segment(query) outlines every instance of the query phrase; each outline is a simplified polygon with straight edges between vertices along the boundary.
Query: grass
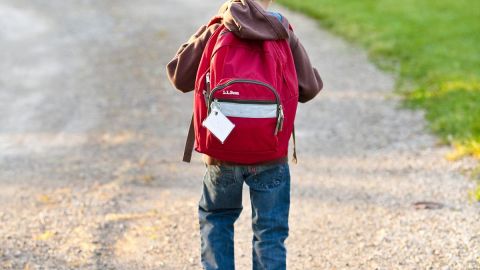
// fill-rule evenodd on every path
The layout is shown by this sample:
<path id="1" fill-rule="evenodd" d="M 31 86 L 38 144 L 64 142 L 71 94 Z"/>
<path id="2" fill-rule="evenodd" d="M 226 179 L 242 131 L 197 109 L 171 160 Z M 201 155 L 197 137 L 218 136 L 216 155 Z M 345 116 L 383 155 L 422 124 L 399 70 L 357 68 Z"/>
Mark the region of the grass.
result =
<path id="1" fill-rule="evenodd" d="M 476 189 L 470 191 L 469 197 L 473 200 L 480 201 L 480 167 L 479 165 L 471 174 L 472 178 L 477 180 L 477 185 Z"/>
<path id="2" fill-rule="evenodd" d="M 480 183 L 478 183 L 476 189 L 471 192 L 471 196 L 473 200 L 478 201 L 480 201 Z"/>
<path id="3" fill-rule="evenodd" d="M 480 158 L 480 1 L 462 0 L 401 0 L 341 0 L 277 0 L 282 4 L 293 9 L 303 12 L 320 21 L 323 27 L 343 36 L 348 40 L 359 44 L 367 50 L 371 59 L 381 67 L 398 75 L 397 89 L 405 98 L 405 105 L 412 108 L 424 108 L 431 130 L 438 134 L 443 143 L 454 145 L 456 150 L 448 159 L 457 159 L 468 155 Z M 475 198 L 480 201 L 480 183 Z"/>

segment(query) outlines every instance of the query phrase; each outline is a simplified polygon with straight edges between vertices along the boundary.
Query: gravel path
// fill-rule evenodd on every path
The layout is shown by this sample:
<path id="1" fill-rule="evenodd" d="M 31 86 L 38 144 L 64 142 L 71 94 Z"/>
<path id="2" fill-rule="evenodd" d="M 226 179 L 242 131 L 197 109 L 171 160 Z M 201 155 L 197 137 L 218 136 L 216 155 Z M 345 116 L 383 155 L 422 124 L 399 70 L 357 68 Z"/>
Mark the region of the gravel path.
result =
<path id="1" fill-rule="evenodd" d="M 83 1 L 0 0 L 0 192 L 0 269 L 200 269 L 197 209 L 204 170 L 198 154 L 191 165 L 179 163 L 191 109 L 191 95 L 182 95 L 172 89 L 165 77 L 164 67 L 181 43 L 214 13 L 222 1 L 126 0 Z M 317 100 L 299 107 L 297 126 L 300 165 L 292 166 L 291 234 L 287 241 L 289 269 L 480 269 L 480 205 L 468 201 L 467 192 L 475 185 L 461 174 L 475 164 L 471 159 L 449 164 L 443 157 L 450 149 L 438 146 L 435 138 L 426 132 L 422 112 L 400 109 L 398 98 L 392 94 L 393 79 L 370 64 L 363 52 L 318 28 L 314 22 L 300 15 L 281 9 L 292 23 L 323 77 L 326 87 Z M 248 190 L 245 185 L 244 211 L 236 225 L 236 249 L 237 269 L 251 269 L 251 238 Z M 440 209 L 416 209 L 414 202 L 430 201 L 442 204 Z"/>

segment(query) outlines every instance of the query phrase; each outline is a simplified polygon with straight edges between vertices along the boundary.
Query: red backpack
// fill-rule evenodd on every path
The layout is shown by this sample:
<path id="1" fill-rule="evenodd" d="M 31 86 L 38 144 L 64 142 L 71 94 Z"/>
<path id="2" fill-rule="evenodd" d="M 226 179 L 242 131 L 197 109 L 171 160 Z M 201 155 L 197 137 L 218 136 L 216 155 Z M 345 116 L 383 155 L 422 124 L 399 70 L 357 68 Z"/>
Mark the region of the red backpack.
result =
<path id="1" fill-rule="evenodd" d="M 288 143 L 291 135 L 294 130 L 294 122 L 298 101 L 298 82 L 293 58 L 288 40 L 248 40 L 239 38 L 222 24 L 212 35 L 206 45 L 199 66 L 196 78 L 194 96 L 194 113 L 183 161 L 190 162 L 194 137 L 196 151 L 224 161 L 242 164 L 250 164 L 266 162 L 288 156 Z M 211 112 L 218 110 L 230 120 L 234 127 L 223 142 L 214 135 L 210 130 L 202 125 Z M 214 18 L 209 25 L 221 22 L 221 18 Z M 294 150 L 294 161 L 296 161 L 296 154 Z"/>

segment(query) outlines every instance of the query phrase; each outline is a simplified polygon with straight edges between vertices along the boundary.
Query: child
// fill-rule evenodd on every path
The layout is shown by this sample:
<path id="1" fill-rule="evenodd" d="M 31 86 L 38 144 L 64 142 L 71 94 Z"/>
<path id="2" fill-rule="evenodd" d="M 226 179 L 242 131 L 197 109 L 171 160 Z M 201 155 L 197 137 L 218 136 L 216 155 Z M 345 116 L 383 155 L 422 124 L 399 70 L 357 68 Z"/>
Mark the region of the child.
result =
<path id="1" fill-rule="evenodd" d="M 232 163 L 216 159 L 207 155 L 202 155 L 207 168 L 203 182 L 203 191 L 198 208 L 201 237 L 201 263 L 205 269 L 235 269 L 234 260 L 234 224 L 242 210 L 242 190 L 244 181 L 250 188 L 250 198 L 252 210 L 253 250 L 253 269 L 286 269 L 286 248 L 284 243 L 289 233 L 288 219 L 290 202 L 290 175 L 287 157 L 249 165 Z M 304 48 L 290 28 L 287 19 L 278 13 L 266 11 L 273 0 L 230 0 L 221 7 L 218 15 L 222 16 L 222 24 L 239 38 L 251 40 L 274 40 L 287 39 L 293 56 L 298 83 L 299 102 L 307 102 L 316 96 L 324 85 L 316 69 L 312 67 L 308 56 Z M 173 85 L 182 92 L 188 92 L 194 90 L 197 71 L 203 51 L 209 38 L 221 24 L 217 23 L 209 26 L 203 26 L 184 44 L 180 48 L 175 57 L 167 66 L 167 73 Z"/>

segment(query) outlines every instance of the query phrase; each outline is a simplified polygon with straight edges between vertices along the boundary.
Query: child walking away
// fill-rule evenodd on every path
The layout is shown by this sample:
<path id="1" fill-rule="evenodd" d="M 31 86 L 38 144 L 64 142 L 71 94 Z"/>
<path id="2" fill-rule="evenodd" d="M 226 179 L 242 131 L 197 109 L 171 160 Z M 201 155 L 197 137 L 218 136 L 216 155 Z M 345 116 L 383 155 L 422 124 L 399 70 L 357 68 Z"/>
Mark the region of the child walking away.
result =
<path id="1" fill-rule="evenodd" d="M 222 5 L 216 17 L 202 27 L 180 48 L 175 57 L 167 66 L 167 73 L 173 85 L 182 92 L 194 91 L 194 111 L 183 160 L 189 163 L 193 147 L 198 152 L 202 153 L 206 168 L 198 210 L 201 240 L 201 263 L 204 269 L 235 269 L 234 258 L 234 224 L 242 211 L 242 191 L 244 181 L 249 187 L 252 212 L 253 248 L 252 259 L 253 269 L 286 269 L 286 252 L 285 241 L 289 233 L 288 221 L 290 202 L 290 176 L 288 160 L 288 144 L 293 132 L 294 143 L 294 121 L 298 102 L 307 102 L 316 96 L 323 86 L 317 70 L 313 68 L 306 52 L 286 18 L 278 13 L 267 11 L 272 0 L 231 0 Z M 295 149 L 293 155 L 296 162 Z"/>

